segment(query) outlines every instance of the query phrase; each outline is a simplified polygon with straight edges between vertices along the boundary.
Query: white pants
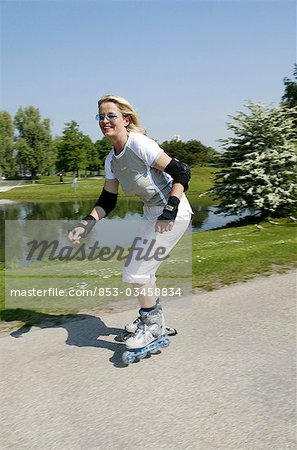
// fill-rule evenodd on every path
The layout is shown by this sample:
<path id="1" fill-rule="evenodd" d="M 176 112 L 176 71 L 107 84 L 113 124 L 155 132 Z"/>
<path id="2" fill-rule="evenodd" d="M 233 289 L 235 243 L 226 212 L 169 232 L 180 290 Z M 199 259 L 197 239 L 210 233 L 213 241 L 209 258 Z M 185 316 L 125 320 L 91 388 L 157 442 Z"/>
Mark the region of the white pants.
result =
<path id="1" fill-rule="evenodd" d="M 178 213 L 172 229 L 173 230 L 162 233 L 155 233 L 155 226 L 157 218 L 162 214 L 163 206 L 149 207 L 144 207 L 144 215 L 137 235 L 134 239 L 134 249 L 132 245 L 129 257 L 127 258 L 123 272 L 123 281 L 135 284 L 145 284 L 149 283 L 154 285 L 156 280 L 156 271 L 162 262 L 186 231 L 191 221 L 192 211 L 191 207 L 185 195 L 183 193 L 178 209 Z"/>

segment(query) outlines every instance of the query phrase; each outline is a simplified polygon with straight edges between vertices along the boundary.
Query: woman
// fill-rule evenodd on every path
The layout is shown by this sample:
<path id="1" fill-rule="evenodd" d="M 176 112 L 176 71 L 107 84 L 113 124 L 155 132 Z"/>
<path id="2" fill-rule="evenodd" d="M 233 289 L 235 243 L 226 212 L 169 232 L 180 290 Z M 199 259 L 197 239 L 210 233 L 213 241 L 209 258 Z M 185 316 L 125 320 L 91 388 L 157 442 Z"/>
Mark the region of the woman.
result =
<path id="1" fill-rule="evenodd" d="M 125 193 L 137 195 L 143 202 L 145 223 L 142 236 L 148 247 L 153 240 L 156 246 L 166 247 L 166 256 L 183 234 L 190 223 L 192 211 L 184 192 L 188 187 L 188 183 L 190 178 L 189 169 L 187 165 L 169 157 L 158 145 L 155 141 L 145 136 L 145 131 L 140 125 L 137 113 L 129 102 L 121 97 L 110 95 L 105 95 L 98 102 L 99 112 L 98 117 L 101 132 L 113 142 L 113 148 L 105 160 L 105 183 L 100 196 L 94 208 L 69 234 L 70 240 L 74 243 L 79 243 L 81 237 L 85 237 L 91 230 L 97 221 L 101 220 L 116 206 L 119 183 Z M 154 259 L 140 261 L 132 256 L 123 271 L 123 281 L 131 283 L 139 288 L 140 294 L 138 298 L 141 306 L 138 317 L 132 324 L 126 325 L 126 331 L 130 333 L 126 343 L 127 348 L 135 349 L 144 347 L 166 333 L 163 313 L 157 296 L 153 295 L 156 279 L 155 274 L 160 264 L 160 260 Z"/>

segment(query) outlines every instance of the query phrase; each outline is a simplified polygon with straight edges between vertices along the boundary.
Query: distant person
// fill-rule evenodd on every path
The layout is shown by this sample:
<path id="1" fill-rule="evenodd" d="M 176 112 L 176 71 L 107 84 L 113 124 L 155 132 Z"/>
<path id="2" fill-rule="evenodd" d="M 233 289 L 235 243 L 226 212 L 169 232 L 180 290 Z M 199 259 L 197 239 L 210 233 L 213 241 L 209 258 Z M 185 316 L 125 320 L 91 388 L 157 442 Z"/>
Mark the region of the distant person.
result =
<path id="1" fill-rule="evenodd" d="M 59 177 L 60 183 L 64 183 L 64 174 L 62 171 L 59 175 Z"/>
<path id="2" fill-rule="evenodd" d="M 140 125 L 138 116 L 132 105 L 124 98 L 112 95 L 105 95 L 98 101 L 99 113 L 97 117 L 102 133 L 112 141 L 113 147 L 105 161 L 105 185 L 94 208 L 69 234 L 69 239 L 74 243 L 79 243 L 81 239 L 89 234 L 96 222 L 104 218 L 116 207 L 119 185 L 120 183 L 124 192 L 138 196 L 143 203 L 143 213 L 146 220 L 143 241 L 147 240 L 148 244 L 154 239 L 159 242 L 166 242 L 167 255 L 187 229 L 192 217 L 192 209 L 184 193 L 187 189 L 190 177 L 189 168 L 186 164 L 170 157 L 164 152 L 154 140 L 147 137 L 144 130 Z M 141 308 L 139 312 L 139 316 L 133 323 L 126 325 L 126 348 L 131 349 L 140 349 L 157 340 L 166 334 L 164 318 L 159 298 L 155 295 L 156 279 L 155 274 L 161 262 L 158 260 L 140 261 L 134 258 L 123 271 L 123 281 L 131 283 L 143 292 L 138 297 Z"/>
<path id="3" fill-rule="evenodd" d="M 77 177 L 74 177 L 72 183 L 72 185 L 71 186 L 76 189 L 78 186 L 78 181 Z"/>

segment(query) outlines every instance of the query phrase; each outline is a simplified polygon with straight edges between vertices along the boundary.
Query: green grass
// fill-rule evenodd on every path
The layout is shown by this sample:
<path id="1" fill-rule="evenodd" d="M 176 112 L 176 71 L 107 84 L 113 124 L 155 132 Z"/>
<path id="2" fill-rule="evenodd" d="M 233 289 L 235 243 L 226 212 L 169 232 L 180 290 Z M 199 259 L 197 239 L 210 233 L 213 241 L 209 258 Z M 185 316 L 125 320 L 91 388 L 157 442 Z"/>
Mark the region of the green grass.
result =
<path id="1" fill-rule="evenodd" d="M 216 172 L 222 169 L 211 167 L 195 167 L 191 169 L 191 177 L 190 186 L 189 190 L 187 194 L 191 195 L 204 193 L 205 191 L 213 186 L 213 180 Z"/>
<path id="2" fill-rule="evenodd" d="M 72 177 L 65 177 L 65 183 L 59 183 L 57 175 L 56 176 L 42 177 L 34 184 L 29 184 L 25 187 L 15 188 L 5 192 L 0 192 L 0 199 L 9 199 L 17 201 L 32 201 L 37 202 L 63 200 L 63 201 L 70 200 L 95 199 L 97 198 L 103 186 L 104 182 L 104 178 L 87 178 L 78 180 L 78 188 L 72 188 Z M 209 167 L 196 167 L 191 170 L 192 176 L 189 190 L 187 194 L 190 200 L 196 197 L 212 186 L 213 173 L 220 169 Z M 119 195 L 124 195 L 120 188 Z"/>
<path id="3" fill-rule="evenodd" d="M 37 202 L 63 200 L 96 199 L 103 186 L 104 181 L 102 177 L 101 179 L 82 179 L 78 181 L 78 188 L 73 188 L 71 182 L 67 183 L 60 183 L 46 184 L 42 183 L 32 184 L 28 186 L 19 188 L 15 188 L 5 192 L 0 192 L 0 198 L 9 199 L 19 201 L 32 201 Z"/>
<path id="4" fill-rule="evenodd" d="M 266 222 L 261 223 L 262 228 L 259 232 L 254 225 L 236 227 L 193 233 L 193 287 L 202 289 L 209 290 L 233 283 L 245 281 L 256 276 L 270 274 L 276 271 L 282 271 L 288 268 L 296 267 L 296 225 L 282 218 L 277 226 Z"/>
<path id="5" fill-rule="evenodd" d="M 282 271 L 296 266 L 296 225 L 288 220 L 282 219 L 277 226 L 266 222 L 261 224 L 263 228 L 260 232 L 252 225 L 233 227 L 216 230 L 193 233 L 193 288 L 209 290 L 233 283 L 245 281 L 256 276 L 270 274 L 276 271 Z M 66 183 L 62 184 L 58 182 L 58 177 L 43 177 L 39 180 L 39 184 L 0 193 L 0 197 L 14 200 L 38 202 L 64 200 L 96 199 L 103 185 L 104 179 L 81 179 L 77 189 L 71 188 L 72 177 L 65 178 Z M 5 310 L 4 297 L 4 263 L 0 267 L 0 318 L 4 322 L 16 321 L 14 325 L 27 322 L 38 323 L 45 319 L 58 321 L 67 316 L 49 316 L 41 310 L 32 312 L 21 310 Z M 200 194 L 212 186 L 213 174 L 220 169 L 209 167 L 192 168 L 192 177 L 188 197 L 194 203 Z M 60 311 L 56 310 L 50 312 L 60 314 L 73 313 L 78 311 Z M 202 197 L 199 201 L 203 201 L 209 204 L 212 200 L 208 197 Z M 98 307 L 103 309 L 107 306 L 103 303 Z"/>
<path id="6" fill-rule="evenodd" d="M 193 288 L 212 290 L 222 286 L 244 281 L 260 275 L 269 275 L 275 272 L 281 272 L 296 267 L 296 225 L 283 218 L 277 226 L 266 222 L 261 223 L 262 228 L 259 232 L 254 225 L 241 226 L 193 233 L 192 237 L 193 279 Z M 57 309 L 52 311 L 42 310 L 30 312 L 26 310 L 16 309 L 5 310 L 4 299 L 4 264 L 1 265 L 0 272 L 0 318 L 3 322 L 14 322 L 14 326 L 27 322 L 29 317 L 37 323 L 48 318 L 58 322 L 70 316 L 65 316 L 66 313 L 74 313 L 79 311 Z M 109 305 L 102 300 L 97 309 L 105 309 Z M 48 312 L 61 315 L 48 316 Z"/>

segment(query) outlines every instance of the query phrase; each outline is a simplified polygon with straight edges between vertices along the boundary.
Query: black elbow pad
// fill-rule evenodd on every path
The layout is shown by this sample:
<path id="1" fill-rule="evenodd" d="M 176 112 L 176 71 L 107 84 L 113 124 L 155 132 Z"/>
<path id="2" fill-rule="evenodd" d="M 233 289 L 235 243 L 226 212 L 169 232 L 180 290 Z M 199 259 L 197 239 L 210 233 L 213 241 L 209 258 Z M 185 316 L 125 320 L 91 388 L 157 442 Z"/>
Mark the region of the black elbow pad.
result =
<path id="1" fill-rule="evenodd" d="M 105 212 L 106 216 L 115 208 L 118 194 L 115 194 L 108 191 L 103 188 L 103 189 L 96 203 L 95 207 L 98 206 L 102 208 Z"/>
<path id="2" fill-rule="evenodd" d="M 179 183 L 183 185 L 184 189 L 185 192 L 186 190 L 187 192 L 190 179 L 191 178 L 190 169 L 189 165 L 174 158 L 173 158 L 164 170 L 167 173 L 173 178 L 173 183 Z"/>

